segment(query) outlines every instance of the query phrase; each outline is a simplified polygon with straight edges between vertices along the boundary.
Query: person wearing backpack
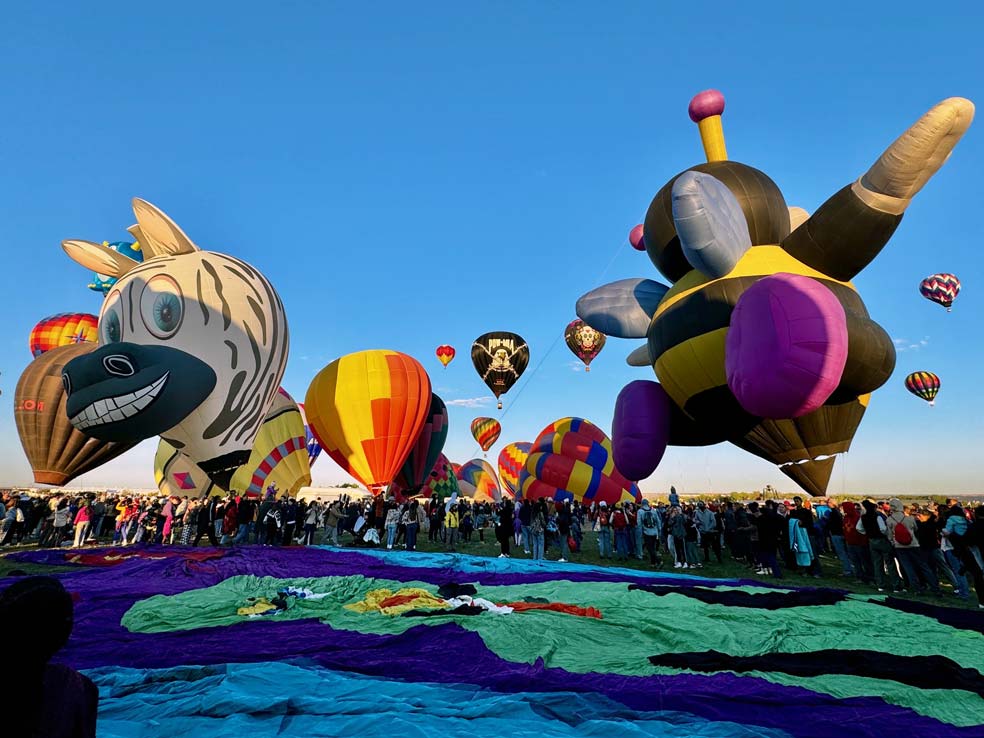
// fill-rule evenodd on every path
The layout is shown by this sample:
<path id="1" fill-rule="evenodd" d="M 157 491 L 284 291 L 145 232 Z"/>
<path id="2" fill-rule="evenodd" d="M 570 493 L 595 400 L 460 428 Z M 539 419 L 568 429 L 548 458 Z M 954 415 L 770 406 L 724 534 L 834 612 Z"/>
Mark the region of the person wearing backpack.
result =
<path id="1" fill-rule="evenodd" d="M 596 522 L 598 526 L 598 533 L 597 537 L 599 550 L 599 558 L 603 559 L 612 557 L 612 533 L 608 508 L 606 502 L 602 500 L 599 504 L 596 518 Z"/>
<path id="2" fill-rule="evenodd" d="M 886 520 L 886 537 L 893 546 L 895 556 L 905 574 L 911 588 L 918 592 L 924 592 L 927 584 L 934 594 L 940 594 L 938 579 L 929 566 L 919 557 L 919 542 L 916 535 L 917 527 L 915 519 L 907 514 L 900 499 L 894 497 L 889 501 L 890 513 Z"/>
<path id="3" fill-rule="evenodd" d="M 897 592 L 903 591 L 902 584 L 895 565 L 894 548 L 886 536 L 887 526 L 886 518 L 878 509 L 875 503 L 871 500 L 864 500 L 862 504 L 864 511 L 856 528 L 857 532 L 867 536 L 869 541 L 869 550 L 871 555 L 876 585 L 879 591 L 883 591 L 888 587 Z"/>
<path id="4" fill-rule="evenodd" d="M 628 517 L 620 504 L 616 504 L 611 517 L 611 523 L 614 534 L 616 558 L 619 560 L 625 560 L 628 555 L 628 538 L 629 528 Z"/>
<path id="5" fill-rule="evenodd" d="M 650 564 L 654 569 L 662 567 L 662 561 L 657 554 L 660 531 L 660 522 L 658 516 L 651 506 L 649 500 L 644 499 L 642 505 L 639 516 L 639 526 L 642 532 L 644 549 L 649 554 Z"/>

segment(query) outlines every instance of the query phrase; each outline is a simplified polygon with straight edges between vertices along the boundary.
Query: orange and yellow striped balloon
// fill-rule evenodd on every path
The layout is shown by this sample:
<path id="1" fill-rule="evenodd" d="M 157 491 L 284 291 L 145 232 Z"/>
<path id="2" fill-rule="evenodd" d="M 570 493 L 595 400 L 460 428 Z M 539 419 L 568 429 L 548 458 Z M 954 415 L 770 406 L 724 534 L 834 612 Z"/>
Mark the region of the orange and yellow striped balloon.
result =
<path id="1" fill-rule="evenodd" d="M 88 342 L 97 343 L 97 316 L 84 313 L 62 313 L 41 320 L 31 331 L 29 341 L 32 356 L 37 357 L 49 350 L 60 346 Z"/>
<path id="2" fill-rule="evenodd" d="M 389 350 L 369 350 L 346 355 L 322 369 L 311 382 L 304 403 L 309 425 L 325 451 L 346 471 L 377 495 L 393 480 L 406 460 L 424 424 L 431 402 L 431 382 L 422 365 L 409 355 Z"/>

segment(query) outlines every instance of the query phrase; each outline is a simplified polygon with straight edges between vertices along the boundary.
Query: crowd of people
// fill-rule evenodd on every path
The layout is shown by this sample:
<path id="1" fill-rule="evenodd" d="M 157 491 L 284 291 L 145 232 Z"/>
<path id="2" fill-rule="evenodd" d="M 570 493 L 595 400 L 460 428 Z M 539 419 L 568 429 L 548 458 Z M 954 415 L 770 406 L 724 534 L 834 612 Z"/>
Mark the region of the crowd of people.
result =
<path id="1" fill-rule="evenodd" d="M 647 561 L 653 568 L 698 569 L 732 558 L 762 576 L 782 577 L 785 570 L 821 577 L 820 555 L 829 553 L 839 564 L 841 575 L 882 591 L 942 594 L 941 582 L 949 582 L 956 597 L 969 600 L 971 584 L 984 603 L 984 506 L 966 511 L 955 498 L 942 505 L 907 507 L 897 498 L 885 502 L 817 500 L 682 503 L 674 490 L 667 501 L 616 504 L 537 500 L 479 502 L 462 498 L 397 500 L 391 497 L 300 501 L 269 490 L 262 500 L 236 494 L 205 499 L 138 497 L 109 494 L 6 495 L 0 502 L 0 547 L 31 542 L 43 547 L 80 546 L 96 543 L 125 546 L 143 543 L 189 545 L 268 545 L 354 544 L 414 550 L 423 534 L 431 545 L 453 552 L 490 539 L 498 542 L 501 558 L 520 550 L 533 559 L 546 559 L 550 550 L 561 563 L 584 551 L 586 534 L 592 533 L 599 559 Z"/>

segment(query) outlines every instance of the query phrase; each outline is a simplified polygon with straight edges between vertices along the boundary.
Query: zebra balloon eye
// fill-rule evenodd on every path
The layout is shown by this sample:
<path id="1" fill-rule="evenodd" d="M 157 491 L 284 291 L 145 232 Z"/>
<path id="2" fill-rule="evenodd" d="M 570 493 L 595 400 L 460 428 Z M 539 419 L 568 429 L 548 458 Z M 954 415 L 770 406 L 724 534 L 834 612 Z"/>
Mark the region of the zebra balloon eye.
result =
<path id="1" fill-rule="evenodd" d="M 148 281 L 141 294 L 140 307 L 141 317 L 147 330 L 155 337 L 161 339 L 168 339 L 176 333 L 182 322 L 184 311 L 183 295 L 174 279 L 166 275 L 157 275 Z"/>
<path id="2" fill-rule="evenodd" d="M 106 344 L 118 342 L 122 340 L 122 328 L 119 309 L 120 307 L 120 293 L 117 291 L 110 294 L 100 317 L 98 326 L 100 339 L 101 343 Z"/>

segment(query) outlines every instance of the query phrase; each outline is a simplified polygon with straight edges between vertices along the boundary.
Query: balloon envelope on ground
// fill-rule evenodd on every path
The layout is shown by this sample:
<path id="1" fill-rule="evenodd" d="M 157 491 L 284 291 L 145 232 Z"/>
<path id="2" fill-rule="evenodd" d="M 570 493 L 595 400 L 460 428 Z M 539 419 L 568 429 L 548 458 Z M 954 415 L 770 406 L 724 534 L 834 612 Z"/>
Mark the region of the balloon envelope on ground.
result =
<path id="1" fill-rule="evenodd" d="M 457 473 L 458 486 L 462 495 L 472 499 L 476 502 L 497 502 L 501 500 L 502 494 L 495 471 L 485 459 L 472 459 L 461 466 Z"/>
<path id="2" fill-rule="evenodd" d="M 500 452 L 498 459 L 499 478 L 504 488 L 514 497 L 518 495 L 520 474 L 528 456 L 532 446 L 531 442 L 516 442 L 508 445 Z"/>

